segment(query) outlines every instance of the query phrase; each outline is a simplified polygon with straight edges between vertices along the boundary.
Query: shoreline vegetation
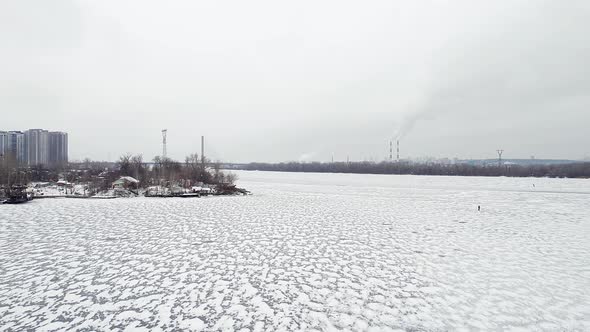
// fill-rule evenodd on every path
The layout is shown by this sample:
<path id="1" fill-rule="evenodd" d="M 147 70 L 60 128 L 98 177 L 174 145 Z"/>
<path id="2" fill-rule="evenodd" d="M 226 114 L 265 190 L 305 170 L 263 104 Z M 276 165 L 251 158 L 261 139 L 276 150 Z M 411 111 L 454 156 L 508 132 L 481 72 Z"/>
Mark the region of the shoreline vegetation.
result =
<path id="1" fill-rule="evenodd" d="M 188 155 L 183 163 L 169 158 L 156 156 L 151 162 L 145 162 L 141 154 L 137 155 L 125 154 L 116 163 L 98 162 L 87 159 L 80 163 L 70 163 L 54 167 L 45 167 L 41 165 L 30 167 L 21 167 L 10 158 L 0 158 L 0 198 L 9 198 L 15 186 L 23 187 L 36 198 L 110 198 L 143 196 L 150 197 L 198 197 L 212 195 L 242 195 L 251 194 L 247 190 L 236 186 L 237 175 L 221 169 L 221 162 L 212 162 L 195 154 Z"/>
<path id="2" fill-rule="evenodd" d="M 297 172 L 331 173 L 371 174 L 394 175 L 420 175 L 451 176 L 524 177 L 578 178 L 590 179 L 590 162 L 578 162 L 563 164 L 523 165 L 514 164 L 476 165 L 460 163 L 451 164 L 431 163 L 418 163 L 407 161 L 397 162 L 338 162 L 328 163 L 316 162 L 252 163 L 243 165 L 233 169 L 256 171 Z"/>

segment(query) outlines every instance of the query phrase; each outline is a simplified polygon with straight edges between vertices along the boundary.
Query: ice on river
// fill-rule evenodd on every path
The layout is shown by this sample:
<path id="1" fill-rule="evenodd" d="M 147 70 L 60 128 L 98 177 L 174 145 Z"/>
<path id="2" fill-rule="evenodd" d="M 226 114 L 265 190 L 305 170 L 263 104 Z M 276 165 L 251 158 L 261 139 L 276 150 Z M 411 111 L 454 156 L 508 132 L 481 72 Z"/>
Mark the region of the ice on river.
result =
<path id="1" fill-rule="evenodd" d="M 240 185 L 252 191 L 254 196 L 183 199 L 140 198 L 108 200 L 45 199 L 18 206 L 0 206 L 0 331 L 123 330 L 223 330 L 262 331 L 296 330 L 411 331 L 466 330 L 590 330 L 590 180 L 347 175 L 240 172 Z"/>

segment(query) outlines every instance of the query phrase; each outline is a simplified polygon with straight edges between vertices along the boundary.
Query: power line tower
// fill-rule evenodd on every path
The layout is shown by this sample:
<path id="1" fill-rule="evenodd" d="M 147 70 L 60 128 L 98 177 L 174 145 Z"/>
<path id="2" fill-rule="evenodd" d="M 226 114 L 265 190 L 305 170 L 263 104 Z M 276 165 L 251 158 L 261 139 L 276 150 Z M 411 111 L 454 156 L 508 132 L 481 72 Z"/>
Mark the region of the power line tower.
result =
<path id="1" fill-rule="evenodd" d="M 167 129 L 163 129 L 162 132 L 162 140 L 163 148 L 162 157 L 165 158 L 167 157 Z"/>
<path id="2" fill-rule="evenodd" d="M 504 151 L 505 150 L 499 149 L 497 150 L 496 150 L 498 154 L 498 166 L 501 167 L 502 163 L 502 155 Z"/>

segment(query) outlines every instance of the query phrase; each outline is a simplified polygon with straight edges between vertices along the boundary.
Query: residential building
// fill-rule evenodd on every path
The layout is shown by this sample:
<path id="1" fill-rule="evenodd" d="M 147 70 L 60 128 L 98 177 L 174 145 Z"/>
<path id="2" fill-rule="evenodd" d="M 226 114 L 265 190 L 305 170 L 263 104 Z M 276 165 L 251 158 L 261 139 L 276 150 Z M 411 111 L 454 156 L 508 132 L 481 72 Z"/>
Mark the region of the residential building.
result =
<path id="1" fill-rule="evenodd" d="M 26 164 L 27 160 L 26 149 L 26 145 L 25 136 L 23 132 L 19 131 L 9 131 L 8 134 L 8 146 L 7 155 L 11 155 L 16 159 L 19 164 Z"/>
<path id="2" fill-rule="evenodd" d="M 24 132 L 18 131 L 0 131 L 0 156 L 8 156 L 13 158 L 21 165 L 26 165 L 33 166 L 37 165 L 54 166 L 62 165 L 68 162 L 68 134 L 63 132 L 51 132 L 41 129 L 31 129 Z"/>
<path id="3" fill-rule="evenodd" d="M 29 165 L 49 165 L 49 135 L 47 130 L 39 129 L 30 129 L 25 132 L 26 141 L 27 149 L 27 159 Z"/>
<path id="4" fill-rule="evenodd" d="M 0 131 L 0 157 L 2 157 L 6 155 L 8 151 L 8 132 Z"/>
<path id="5" fill-rule="evenodd" d="M 49 132 L 49 165 L 60 165 L 64 164 L 68 162 L 68 137 L 67 133 L 61 132 Z"/>

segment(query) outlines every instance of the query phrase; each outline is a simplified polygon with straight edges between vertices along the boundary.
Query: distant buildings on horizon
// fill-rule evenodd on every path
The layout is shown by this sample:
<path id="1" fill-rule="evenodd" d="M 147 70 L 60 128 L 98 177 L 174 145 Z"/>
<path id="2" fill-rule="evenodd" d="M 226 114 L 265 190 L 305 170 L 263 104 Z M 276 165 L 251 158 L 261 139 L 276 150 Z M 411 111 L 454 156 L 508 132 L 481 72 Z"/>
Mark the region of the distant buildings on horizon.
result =
<path id="1" fill-rule="evenodd" d="M 52 131 L 41 129 L 31 129 L 24 131 L 0 131 L 0 156 L 5 157 L 13 157 L 20 165 L 37 166 L 35 165 L 57 166 L 68 162 L 68 134 L 64 132 Z"/>

